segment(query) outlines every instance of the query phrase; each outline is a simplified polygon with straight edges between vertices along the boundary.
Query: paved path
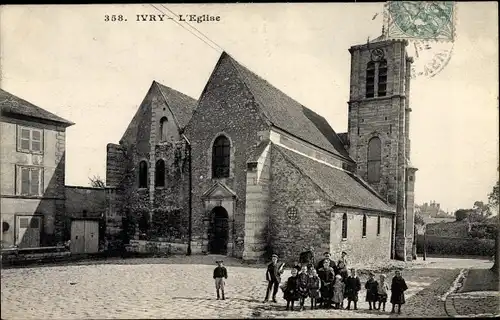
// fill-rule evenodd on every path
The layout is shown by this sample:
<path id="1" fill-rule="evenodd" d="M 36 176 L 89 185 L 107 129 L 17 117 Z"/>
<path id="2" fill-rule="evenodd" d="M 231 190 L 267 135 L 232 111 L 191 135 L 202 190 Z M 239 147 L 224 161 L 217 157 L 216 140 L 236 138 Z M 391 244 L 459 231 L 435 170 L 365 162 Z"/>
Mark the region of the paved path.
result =
<path id="1" fill-rule="evenodd" d="M 227 301 L 215 301 L 214 283 L 211 277 L 214 265 L 166 264 L 141 260 L 122 260 L 119 265 L 112 262 L 90 265 L 85 264 L 34 268 L 3 269 L 1 275 L 1 319 L 51 319 L 168 318 L 198 318 L 305 317 L 386 317 L 391 315 L 387 312 L 368 312 L 364 289 L 360 294 L 359 310 L 355 312 L 343 310 L 307 310 L 303 312 L 290 312 L 284 311 L 285 304 L 280 291 L 278 304 L 265 304 L 261 303 L 266 286 L 264 269 L 255 267 L 233 266 L 229 267 L 229 278 L 227 282 Z M 403 306 L 402 316 L 418 316 L 426 307 L 426 303 L 438 294 L 433 286 L 441 279 L 446 279 L 443 283 L 439 283 L 438 287 L 449 287 L 458 271 L 442 269 L 410 269 L 403 273 L 409 287 L 407 294 L 407 304 Z M 290 276 L 287 270 L 284 278 Z M 423 297 L 419 292 L 427 293 Z M 389 303 L 386 311 L 390 311 Z"/>

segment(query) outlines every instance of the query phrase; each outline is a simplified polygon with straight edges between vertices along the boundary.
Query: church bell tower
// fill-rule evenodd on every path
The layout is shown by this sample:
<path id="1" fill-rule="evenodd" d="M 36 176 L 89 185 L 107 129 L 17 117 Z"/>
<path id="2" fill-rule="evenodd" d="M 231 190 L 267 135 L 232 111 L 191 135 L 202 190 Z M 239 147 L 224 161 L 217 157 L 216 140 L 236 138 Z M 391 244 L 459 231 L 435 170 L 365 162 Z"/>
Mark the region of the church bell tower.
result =
<path id="1" fill-rule="evenodd" d="M 409 99 L 412 58 L 408 56 L 406 49 L 408 41 L 387 39 L 383 36 L 365 44 L 352 46 L 349 50 L 351 57 L 350 92 L 348 118 L 348 148 L 350 156 L 357 162 L 356 172 L 375 189 L 390 204 L 395 206 L 396 214 L 393 225 L 393 258 L 400 260 L 411 260 L 413 255 L 414 221 L 414 197 L 415 169 L 410 165 L 410 143 L 409 134 L 410 114 Z"/>

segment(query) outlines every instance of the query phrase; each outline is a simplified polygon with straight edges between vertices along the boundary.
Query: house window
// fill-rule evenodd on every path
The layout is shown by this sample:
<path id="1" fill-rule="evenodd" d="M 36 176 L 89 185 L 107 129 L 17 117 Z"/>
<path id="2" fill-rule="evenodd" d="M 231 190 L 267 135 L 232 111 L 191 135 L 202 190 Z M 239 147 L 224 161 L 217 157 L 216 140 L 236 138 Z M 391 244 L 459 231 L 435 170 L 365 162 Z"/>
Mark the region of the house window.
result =
<path id="1" fill-rule="evenodd" d="M 379 62 L 378 69 L 378 87 L 377 94 L 379 97 L 386 96 L 387 88 L 387 64 L 386 60 L 383 60 Z"/>
<path id="2" fill-rule="evenodd" d="M 381 140 L 377 137 L 373 137 L 368 144 L 368 161 L 367 165 L 368 177 L 368 182 L 372 183 L 376 183 L 380 182 L 381 172 L 380 174 L 381 160 Z"/>
<path id="3" fill-rule="evenodd" d="M 158 187 L 164 187 L 165 185 L 165 164 L 164 160 L 161 159 L 156 162 L 155 171 L 155 186 Z"/>
<path id="4" fill-rule="evenodd" d="M 212 155 L 212 172 L 213 178 L 222 178 L 229 177 L 230 169 L 230 144 L 229 139 L 224 136 L 219 136 L 214 142 L 213 146 Z"/>
<path id="5" fill-rule="evenodd" d="M 167 118 L 168 117 L 162 117 L 160 121 L 160 141 L 166 141 L 167 139 L 168 120 Z"/>
<path id="6" fill-rule="evenodd" d="M 374 97 L 375 79 L 375 63 L 371 61 L 367 64 L 366 81 L 366 98 L 370 98 Z"/>
<path id="7" fill-rule="evenodd" d="M 18 145 L 17 150 L 21 152 L 26 152 L 30 153 L 43 154 L 43 130 L 39 129 L 18 126 L 18 132 L 17 130 L 18 138 Z"/>
<path id="8" fill-rule="evenodd" d="M 362 237 L 366 237 L 367 229 L 367 216 L 365 215 L 363 215 L 362 224 Z"/>
<path id="9" fill-rule="evenodd" d="M 18 174 L 18 187 L 17 194 L 21 195 L 30 196 L 41 196 L 43 188 L 43 168 L 37 167 L 29 167 L 19 166 L 17 174 Z"/>
<path id="10" fill-rule="evenodd" d="M 348 222 L 347 215 L 348 214 L 344 213 L 342 219 L 342 239 L 347 239 L 347 232 Z"/>
<path id="11" fill-rule="evenodd" d="M 139 188 L 147 188 L 148 174 L 148 169 L 147 162 L 145 161 L 141 161 L 139 164 Z"/>
<path id="12" fill-rule="evenodd" d="M 381 219 L 380 214 L 377 218 L 377 235 L 380 235 L 381 227 Z"/>

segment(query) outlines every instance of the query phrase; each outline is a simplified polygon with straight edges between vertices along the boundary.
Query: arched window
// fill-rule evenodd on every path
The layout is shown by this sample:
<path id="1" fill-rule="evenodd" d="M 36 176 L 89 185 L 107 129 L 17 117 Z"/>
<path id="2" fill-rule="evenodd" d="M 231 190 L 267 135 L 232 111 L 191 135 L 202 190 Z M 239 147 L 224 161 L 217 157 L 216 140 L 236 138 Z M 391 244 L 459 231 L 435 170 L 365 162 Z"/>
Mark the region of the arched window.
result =
<path id="1" fill-rule="evenodd" d="M 380 182 L 381 174 L 380 170 L 381 164 L 381 140 L 377 137 L 373 137 L 368 144 L 368 163 L 367 167 L 368 175 L 368 182 L 373 183 Z"/>
<path id="2" fill-rule="evenodd" d="M 220 178 L 229 177 L 230 169 L 230 143 L 229 139 L 221 135 L 214 141 L 212 152 L 212 172 L 213 178 Z"/>
<path id="3" fill-rule="evenodd" d="M 162 117 L 160 121 L 160 141 L 166 141 L 167 139 L 167 135 L 168 121 L 167 117 Z"/>
<path id="4" fill-rule="evenodd" d="M 164 187 L 165 185 L 165 164 L 164 160 L 161 159 L 157 161 L 155 167 L 155 187 Z"/>
<path id="5" fill-rule="evenodd" d="M 381 219 L 380 214 L 377 218 L 377 235 L 380 235 L 381 227 Z"/>
<path id="6" fill-rule="evenodd" d="M 386 60 L 383 60 L 379 62 L 378 71 L 378 85 L 377 96 L 381 97 L 382 96 L 386 96 L 387 86 L 387 64 Z"/>
<path id="7" fill-rule="evenodd" d="M 362 237 L 366 237 L 367 229 L 367 216 L 365 215 L 363 215 L 362 224 Z"/>
<path id="8" fill-rule="evenodd" d="M 148 166 L 146 161 L 141 161 L 139 164 L 139 188 L 147 188 L 148 174 Z"/>
<path id="9" fill-rule="evenodd" d="M 375 74 L 375 63 L 371 61 L 367 64 L 366 79 L 366 98 L 370 98 L 374 97 Z"/>
<path id="10" fill-rule="evenodd" d="M 348 228 L 347 224 L 348 224 L 347 214 L 345 213 L 344 212 L 342 219 L 342 237 L 343 239 L 347 239 L 347 234 Z"/>

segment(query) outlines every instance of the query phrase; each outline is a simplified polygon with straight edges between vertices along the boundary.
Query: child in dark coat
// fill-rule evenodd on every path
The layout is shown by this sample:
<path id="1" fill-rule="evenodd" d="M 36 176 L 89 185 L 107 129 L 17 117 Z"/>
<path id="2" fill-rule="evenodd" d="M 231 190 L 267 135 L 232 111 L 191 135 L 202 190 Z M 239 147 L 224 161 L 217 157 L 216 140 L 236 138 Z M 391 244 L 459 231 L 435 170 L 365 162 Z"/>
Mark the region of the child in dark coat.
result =
<path id="1" fill-rule="evenodd" d="M 375 309 L 375 303 L 378 299 L 378 283 L 374 278 L 374 274 L 370 272 L 369 277 L 369 278 L 365 285 L 366 293 L 366 300 L 369 304 L 369 310 Z"/>
<path id="2" fill-rule="evenodd" d="M 286 310 L 290 310 L 289 309 L 291 305 L 291 311 L 293 311 L 294 307 L 294 302 L 299 299 L 297 287 L 298 287 L 297 278 L 298 280 L 297 273 L 297 269 L 293 268 L 291 271 L 291 277 L 289 277 L 284 288 L 284 298 L 287 302 Z"/>
<path id="3" fill-rule="evenodd" d="M 334 271 L 329 265 L 330 261 L 325 259 L 323 267 L 318 270 L 318 275 L 321 280 L 321 286 L 320 290 L 321 298 L 321 302 L 324 307 L 331 307 L 332 289 L 333 281 L 335 276 Z"/>
<path id="4" fill-rule="evenodd" d="M 359 278 L 356 273 L 356 271 L 353 267 L 351 270 L 351 274 L 349 275 L 345 281 L 346 286 L 345 289 L 345 295 L 348 301 L 347 310 L 350 310 L 351 302 L 355 303 L 354 304 L 354 310 L 357 310 L 358 294 L 358 293 L 361 289 L 361 282 Z"/>
<path id="5" fill-rule="evenodd" d="M 401 312 L 401 305 L 405 303 L 405 297 L 404 293 L 408 288 L 404 279 L 402 276 L 400 271 L 396 271 L 394 276 L 392 280 L 391 291 L 391 300 L 392 308 L 391 313 L 395 313 L 395 305 L 399 306 L 398 307 L 398 314 L 402 313 Z"/>
<path id="6" fill-rule="evenodd" d="M 216 260 L 217 266 L 214 270 L 213 275 L 214 281 L 215 279 L 215 284 L 217 296 L 217 300 L 221 299 L 220 298 L 220 295 L 219 290 L 221 291 L 222 295 L 222 300 L 225 300 L 225 294 L 224 290 L 225 284 L 224 279 L 227 279 L 227 269 L 223 266 L 223 262 L 222 260 L 218 260 L 217 262 Z"/>
<path id="7" fill-rule="evenodd" d="M 308 271 L 308 267 L 305 263 L 302 267 L 301 272 L 298 274 L 297 279 L 297 288 L 300 301 L 300 307 L 299 311 L 301 311 L 305 310 L 304 304 L 305 300 L 308 296 L 309 292 L 308 284 L 309 278 Z"/>
<path id="8" fill-rule="evenodd" d="M 309 289 L 309 296 L 311 300 L 311 310 L 317 308 L 317 300 L 320 296 L 321 282 L 321 280 L 318 275 L 316 269 L 313 268 L 309 277 L 308 287 Z"/>

